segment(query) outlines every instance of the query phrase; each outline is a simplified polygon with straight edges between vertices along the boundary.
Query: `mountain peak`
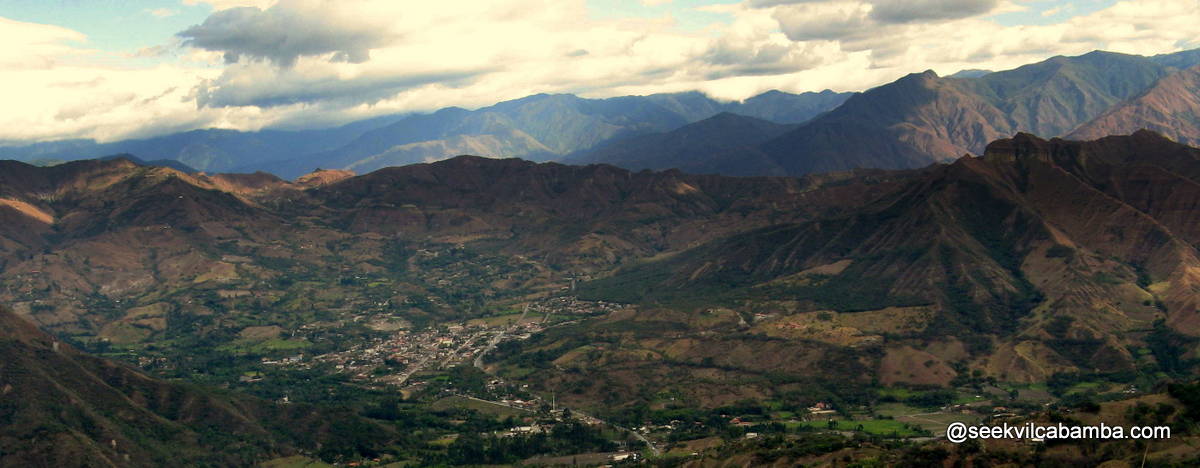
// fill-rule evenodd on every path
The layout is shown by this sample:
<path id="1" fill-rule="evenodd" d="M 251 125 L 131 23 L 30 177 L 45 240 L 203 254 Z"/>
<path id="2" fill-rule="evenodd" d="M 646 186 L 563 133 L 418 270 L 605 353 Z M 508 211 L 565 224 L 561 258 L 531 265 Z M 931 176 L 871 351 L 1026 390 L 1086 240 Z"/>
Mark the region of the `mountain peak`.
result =
<path id="1" fill-rule="evenodd" d="M 549 101 L 554 102 L 570 102 L 582 100 L 583 99 L 573 94 L 557 93 L 553 94 L 547 93 L 539 93 L 537 94 L 500 102 L 490 107 L 494 109 L 504 109 L 514 107 L 518 107 L 527 104 Z"/>
<path id="2" fill-rule="evenodd" d="M 1098 117 L 1076 128 L 1069 134 L 1069 138 L 1083 140 L 1099 138 L 1107 135 L 1133 133 L 1143 129 L 1148 129 L 1176 141 L 1190 145 L 1200 145 L 1200 68 L 1200 64 L 1187 69 L 1176 71 L 1157 81 L 1153 86 L 1134 98 L 1121 103 L 1105 112 Z"/>
<path id="3" fill-rule="evenodd" d="M 317 187 L 327 185 L 356 176 L 354 171 L 334 169 L 318 169 L 310 173 L 299 177 L 294 182 L 307 187 Z"/>
<path id="4" fill-rule="evenodd" d="M 1134 55 L 1102 50 L 1097 49 L 1079 56 L 1082 57 L 1093 58 L 1108 57 L 1138 57 Z"/>
<path id="5" fill-rule="evenodd" d="M 1171 139 L 1160 133 L 1146 128 L 1143 128 L 1138 130 L 1131 134 L 1131 136 L 1137 139 L 1142 140 L 1161 140 L 1172 141 Z"/>
<path id="6" fill-rule="evenodd" d="M 983 158 L 990 161 L 1005 161 L 1040 160 L 1068 166 L 1089 165 L 1096 161 L 1104 161 L 1108 164 L 1127 164 L 1135 159 L 1140 163 L 1162 167 L 1173 173 L 1189 177 L 1200 177 L 1199 150 L 1178 143 L 1154 131 L 1142 129 L 1128 135 L 1111 135 L 1095 140 L 1071 140 L 1055 138 L 1049 140 L 1027 133 L 1018 133 L 1011 138 L 996 140 L 987 146 Z"/>
<path id="7" fill-rule="evenodd" d="M 1047 154 L 1050 142 L 1033 134 L 1020 132 L 1010 138 L 996 140 L 987 145 L 983 153 L 984 160 L 1018 160 L 1034 156 Z"/>
<path id="8" fill-rule="evenodd" d="M 896 84 L 903 84 L 918 83 L 923 84 L 932 82 L 935 80 L 939 79 L 939 75 L 931 69 L 918 73 L 910 73 L 899 79 L 894 82 Z"/>
<path id="9" fill-rule="evenodd" d="M 193 174 L 199 172 L 194 168 L 182 162 L 170 159 L 162 159 L 149 161 L 137 157 L 129 153 L 122 153 L 100 158 L 98 160 L 107 161 L 112 161 L 114 160 L 125 161 L 137 166 L 164 167 L 173 169 L 188 174 Z"/>
<path id="10" fill-rule="evenodd" d="M 976 78 L 984 76 L 993 73 L 993 70 L 979 69 L 964 69 L 957 72 L 947 76 L 947 78 Z"/>
<path id="11" fill-rule="evenodd" d="M 777 89 L 772 89 L 761 93 L 753 97 L 762 97 L 779 96 L 789 94 L 784 92 Z"/>
<path id="12" fill-rule="evenodd" d="M 460 114 L 470 112 L 462 107 L 452 106 L 451 107 L 447 107 L 437 110 L 434 115 Z"/>
<path id="13" fill-rule="evenodd" d="M 730 120 L 746 118 L 747 117 L 733 112 L 727 111 L 723 111 L 705 120 Z"/>

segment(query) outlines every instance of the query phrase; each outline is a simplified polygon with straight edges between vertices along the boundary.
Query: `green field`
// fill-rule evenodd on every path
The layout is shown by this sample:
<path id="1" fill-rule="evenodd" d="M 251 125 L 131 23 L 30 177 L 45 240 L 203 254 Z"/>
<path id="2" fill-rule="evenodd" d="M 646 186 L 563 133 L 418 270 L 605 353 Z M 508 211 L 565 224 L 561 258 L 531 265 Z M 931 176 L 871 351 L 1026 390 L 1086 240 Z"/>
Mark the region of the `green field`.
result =
<path id="1" fill-rule="evenodd" d="M 473 410 L 480 413 L 502 418 L 511 416 L 516 417 L 525 416 L 531 414 L 530 412 L 501 405 L 471 399 L 459 396 L 450 396 L 437 401 L 432 404 L 431 408 L 435 410 L 443 410 L 452 408 L 467 409 Z"/>
<path id="2" fill-rule="evenodd" d="M 897 416 L 895 421 L 907 422 L 920 427 L 935 434 L 943 433 L 948 425 L 954 422 L 974 423 L 981 419 L 980 415 L 955 413 L 919 413 L 903 416 Z"/>
<path id="3" fill-rule="evenodd" d="M 312 345 L 307 340 L 299 339 L 290 340 L 277 338 L 263 341 L 240 340 L 217 347 L 218 351 L 234 354 L 243 354 L 247 353 L 258 354 L 283 351 L 294 351 L 306 349 Z"/>
<path id="4" fill-rule="evenodd" d="M 918 408 L 901 403 L 881 403 L 875 407 L 875 413 L 884 416 L 894 418 L 906 415 L 926 412 Z"/>
<path id="5" fill-rule="evenodd" d="M 334 466 L 305 457 L 297 455 L 289 457 L 276 459 L 265 462 L 258 466 L 262 468 L 325 468 Z"/>
<path id="6" fill-rule="evenodd" d="M 837 426 L 832 430 L 845 431 L 861 431 L 868 434 L 883 436 L 914 437 L 925 435 L 913 429 L 909 425 L 902 421 L 886 419 L 858 420 L 835 419 Z M 816 430 L 830 430 L 828 421 L 799 421 L 786 423 L 789 428 L 807 427 Z"/>
<path id="7" fill-rule="evenodd" d="M 891 387 L 887 388 L 878 389 L 877 394 L 881 397 L 891 397 L 897 400 L 902 401 L 908 398 L 910 398 L 918 394 L 919 392 L 914 390 L 902 387 Z"/>
<path id="8" fill-rule="evenodd" d="M 522 313 L 513 313 L 511 314 L 501 315 L 474 319 L 467 321 L 468 325 L 480 325 L 490 327 L 500 327 L 514 325 Z M 524 323 L 529 323 L 533 321 L 541 321 L 541 315 L 529 314 L 524 321 Z"/>

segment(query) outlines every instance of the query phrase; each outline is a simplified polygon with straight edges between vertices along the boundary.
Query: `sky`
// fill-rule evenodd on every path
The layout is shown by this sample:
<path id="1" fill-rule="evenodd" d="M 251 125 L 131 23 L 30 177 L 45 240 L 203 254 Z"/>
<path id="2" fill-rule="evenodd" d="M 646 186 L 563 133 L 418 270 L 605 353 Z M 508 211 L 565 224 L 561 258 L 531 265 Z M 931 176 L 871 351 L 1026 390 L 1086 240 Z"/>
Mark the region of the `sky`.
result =
<path id="1" fill-rule="evenodd" d="M 434 2 L 387 0 L 0 0 L 0 143 L 86 138 L 102 141 L 147 137 L 199 128 L 259 129 L 327 127 L 382 114 L 430 111 L 449 106 L 475 108 L 536 93 L 572 93 L 591 98 L 698 90 L 719 99 L 740 100 L 765 91 L 861 91 L 928 68 L 944 75 L 967 69 L 1002 70 L 1060 55 L 1079 55 L 1096 49 L 1150 56 L 1200 47 L 1200 0 L 441 0 Z"/>

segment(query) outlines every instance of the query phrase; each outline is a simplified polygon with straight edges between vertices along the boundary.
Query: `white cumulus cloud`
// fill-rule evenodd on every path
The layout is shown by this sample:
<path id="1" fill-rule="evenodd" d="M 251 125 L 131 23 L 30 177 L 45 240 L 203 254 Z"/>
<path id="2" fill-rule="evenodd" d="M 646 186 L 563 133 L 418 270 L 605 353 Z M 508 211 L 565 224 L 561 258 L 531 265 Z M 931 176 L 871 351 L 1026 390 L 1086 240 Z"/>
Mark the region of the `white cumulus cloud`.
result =
<path id="1" fill-rule="evenodd" d="M 448 106 L 477 107 L 540 92 L 567 92 L 592 97 L 699 90 L 719 98 L 741 99 L 763 91 L 860 90 L 894 80 L 910 72 L 932 69 L 945 74 L 968 68 L 1005 69 L 1059 55 L 1075 55 L 1098 49 L 1147 55 L 1200 47 L 1194 32 L 1200 21 L 1200 0 L 1125 0 L 1098 11 L 1049 24 L 1004 26 L 988 16 L 1027 7 L 1014 1 L 754 0 L 703 7 L 706 12 L 728 15 L 731 19 L 700 30 L 682 30 L 672 17 L 622 18 L 593 14 L 585 0 L 540 0 L 404 2 L 389 0 L 184 0 L 212 5 L 214 12 L 202 22 L 180 32 L 178 40 L 114 54 L 90 49 L 87 36 L 67 28 L 0 19 L 0 82 L 0 140 L 40 140 L 82 136 L 107 140 L 207 127 L 253 130 L 278 124 L 292 127 L 334 124 L 384 113 L 432 110 Z"/>

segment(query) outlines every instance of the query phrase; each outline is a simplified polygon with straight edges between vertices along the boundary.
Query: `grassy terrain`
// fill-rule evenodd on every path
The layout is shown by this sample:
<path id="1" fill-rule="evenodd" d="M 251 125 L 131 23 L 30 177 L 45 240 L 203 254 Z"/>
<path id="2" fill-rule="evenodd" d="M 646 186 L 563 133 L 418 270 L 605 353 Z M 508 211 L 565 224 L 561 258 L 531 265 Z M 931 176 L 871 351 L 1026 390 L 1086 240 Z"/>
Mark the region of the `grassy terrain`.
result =
<path id="1" fill-rule="evenodd" d="M 972 423 L 977 422 L 982 418 L 978 415 L 973 414 L 951 413 L 920 413 L 896 417 L 896 421 L 911 423 L 934 434 L 939 434 L 944 433 L 948 425 L 954 422 Z"/>
<path id="2" fill-rule="evenodd" d="M 921 413 L 925 411 L 918 408 L 901 403 L 882 403 L 875 407 L 875 412 L 880 415 L 893 418 L 905 415 Z"/>
<path id="3" fill-rule="evenodd" d="M 281 458 L 265 462 L 259 465 L 260 468 L 324 468 L 328 467 L 331 468 L 334 466 L 302 456 L 297 455 L 289 457 Z"/>
<path id="4" fill-rule="evenodd" d="M 835 418 L 836 426 L 831 429 L 841 431 L 860 431 L 868 434 L 882 436 L 915 437 L 925 435 L 913 429 L 909 423 L 897 420 L 880 419 L 862 420 L 851 420 Z M 831 430 L 828 421 L 797 421 L 784 424 L 790 428 L 806 427 L 815 430 Z"/>
<path id="5" fill-rule="evenodd" d="M 472 319 L 467 322 L 468 325 L 475 325 L 491 327 L 497 327 L 510 326 L 516 324 L 522 313 L 518 312 L 516 313 Z M 531 323 L 536 321 L 540 321 L 542 316 L 530 313 L 522 323 Z"/>
<path id="6" fill-rule="evenodd" d="M 435 410 L 444 410 L 452 408 L 474 410 L 480 413 L 501 418 L 508 417 L 518 417 L 530 415 L 530 412 L 501 405 L 489 403 L 458 396 L 450 396 L 437 401 L 432 404 L 431 408 Z"/>
<path id="7" fill-rule="evenodd" d="M 263 341 L 249 340 L 241 340 L 229 343 L 218 347 L 217 350 L 232 354 L 259 354 L 283 351 L 296 351 L 306 349 L 312 345 L 308 341 L 300 339 L 295 340 L 281 339 L 277 338 Z"/>
<path id="8" fill-rule="evenodd" d="M 522 466 L 590 466 L 603 465 L 611 460 L 612 453 L 586 453 L 566 456 L 548 457 L 537 457 L 528 459 L 521 462 Z"/>

